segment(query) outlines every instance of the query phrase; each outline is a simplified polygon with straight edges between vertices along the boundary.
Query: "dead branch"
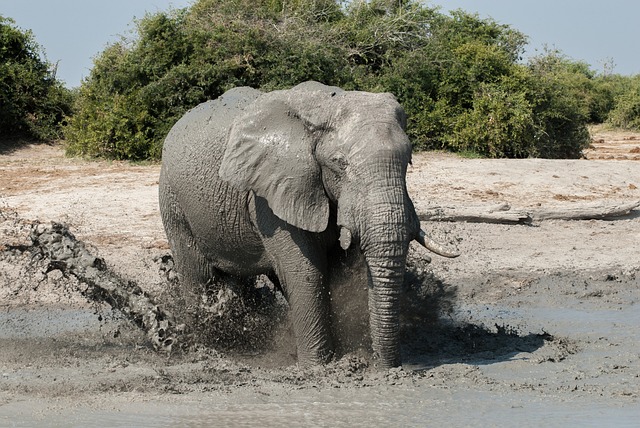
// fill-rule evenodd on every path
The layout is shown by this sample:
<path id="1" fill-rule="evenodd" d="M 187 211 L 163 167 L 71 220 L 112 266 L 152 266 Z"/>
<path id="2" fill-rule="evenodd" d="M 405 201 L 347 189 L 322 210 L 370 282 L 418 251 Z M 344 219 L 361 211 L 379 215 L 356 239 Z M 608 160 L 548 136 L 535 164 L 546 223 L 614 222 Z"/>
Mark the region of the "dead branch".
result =
<path id="1" fill-rule="evenodd" d="M 418 212 L 418 216 L 421 221 L 440 221 L 461 222 L 484 223 L 511 224 L 526 224 L 532 222 L 528 213 L 522 211 L 512 210 L 508 204 L 498 204 L 500 205 L 486 206 L 443 207 L 434 207 L 424 211 Z"/>
<path id="2" fill-rule="evenodd" d="M 509 204 L 504 203 L 499 205 L 485 206 L 441 207 L 432 207 L 418 212 L 419 219 L 423 221 L 439 221 L 514 224 L 527 224 L 547 220 L 585 220 L 598 219 L 602 220 L 618 218 L 628 215 L 634 210 L 640 206 L 640 201 L 629 202 L 607 203 L 600 202 L 585 204 L 568 205 L 549 207 L 543 207 L 527 210 L 512 210 Z"/>
<path id="3" fill-rule="evenodd" d="M 618 203 L 610 204 L 599 202 L 595 203 L 566 206 L 561 208 L 557 207 L 550 207 L 545 209 L 541 209 L 531 212 L 531 216 L 534 221 L 538 221 L 555 219 L 564 220 L 582 220 L 601 219 L 605 220 L 629 215 L 632 211 L 640 206 L 640 201 L 626 203 Z"/>

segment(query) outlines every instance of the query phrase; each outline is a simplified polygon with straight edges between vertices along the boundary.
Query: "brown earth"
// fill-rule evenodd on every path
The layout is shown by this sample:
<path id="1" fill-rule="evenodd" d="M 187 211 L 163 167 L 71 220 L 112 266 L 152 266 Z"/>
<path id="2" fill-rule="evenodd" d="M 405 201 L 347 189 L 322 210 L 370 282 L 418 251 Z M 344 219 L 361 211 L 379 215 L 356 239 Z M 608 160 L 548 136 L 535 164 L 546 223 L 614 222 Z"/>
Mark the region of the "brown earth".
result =
<path id="1" fill-rule="evenodd" d="M 584 155 L 586 159 L 611 160 L 640 160 L 640 135 L 636 132 L 630 131 L 612 130 L 603 125 L 598 125 L 591 128 L 592 142 L 589 148 L 584 151 Z"/>
<path id="2" fill-rule="evenodd" d="M 413 248 L 415 271 L 439 285 L 426 296 L 412 295 L 407 309 L 414 322 L 405 330 L 404 368 L 380 372 L 365 351 L 350 352 L 325 367 L 297 368 L 290 341 L 285 334 L 276 346 L 253 355 L 232 355 L 205 348 L 167 354 L 154 352 L 141 331 L 122 314 L 83 296 L 86 286 L 59 270 L 34 269 L 33 255 L 25 250 L 32 221 L 61 222 L 115 273 L 155 296 L 167 286 L 158 259 L 169 252 L 156 204 L 159 165 L 67 159 L 58 145 L 33 145 L 0 152 L 0 393 L 0 426 L 72 426 L 259 425 L 361 426 L 446 424 L 455 426 L 595 424 L 632 425 L 640 415 L 640 244 L 640 211 L 617 218 L 575 221 L 553 220 L 522 224 L 499 224 L 479 222 L 423 222 L 423 227 L 435 238 L 459 249 L 463 256 L 453 260 L 434 257 L 430 266 L 419 262 L 422 250 Z M 595 129 L 592 144 L 582 160 L 501 160 L 465 159 L 442 153 L 417 153 L 408 175 L 408 189 L 419 213 L 438 207 L 484 211 L 499 205 L 525 212 L 547 209 L 562 211 L 593 203 L 614 205 L 640 201 L 640 135 Z"/>

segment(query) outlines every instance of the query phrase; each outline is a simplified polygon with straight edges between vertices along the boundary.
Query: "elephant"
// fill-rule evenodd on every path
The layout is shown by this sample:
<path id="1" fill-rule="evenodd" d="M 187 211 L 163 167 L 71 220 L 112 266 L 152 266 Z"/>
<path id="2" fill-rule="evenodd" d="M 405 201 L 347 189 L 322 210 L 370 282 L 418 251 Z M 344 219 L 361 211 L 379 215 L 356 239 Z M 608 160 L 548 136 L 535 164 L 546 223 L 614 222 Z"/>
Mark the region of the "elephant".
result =
<path id="1" fill-rule="evenodd" d="M 159 185 L 159 198 L 162 220 L 180 280 L 186 286 L 204 286 L 211 278 L 221 274 L 241 279 L 265 273 L 277 282 L 288 302 L 296 344 L 298 363 L 302 365 L 324 364 L 333 358 L 328 269 L 338 254 L 356 246 L 362 252 L 368 274 L 368 299 L 371 345 L 376 364 L 385 368 L 401 365 L 399 337 L 399 294 L 402 288 L 409 243 L 415 240 L 434 253 L 447 257 L 459 255 L 431 239 L 421 230 L 419 220 L 406 188 L 406 172 L 411 159 L 412 147 L 406 132 L 406 113 L 392 94 L 349 91 L 315 82 L 306 82 L 289 89 L 264 92 L 248 87 L 233 88 L 218 98 L 198 105 L 176 122 L 164 141 Z"/>

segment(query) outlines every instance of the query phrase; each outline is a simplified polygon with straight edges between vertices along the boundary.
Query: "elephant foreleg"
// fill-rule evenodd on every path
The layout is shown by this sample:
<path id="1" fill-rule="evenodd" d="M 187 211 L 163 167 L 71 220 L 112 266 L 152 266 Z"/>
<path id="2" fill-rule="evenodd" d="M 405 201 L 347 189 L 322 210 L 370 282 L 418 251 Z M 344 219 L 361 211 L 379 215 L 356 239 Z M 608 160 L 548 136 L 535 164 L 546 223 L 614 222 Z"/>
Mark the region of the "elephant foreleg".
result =
<path id="1" fill-rule="evenodd" d="M 284 289 L 290 306 L 292 322 L 296 339 L 298 358 L 300 364 L 315 364 L 328 362 L 333 354 L 327 297 L 327 292 L 322 275 L 316 272 L 311 272 L 304 274 L 287 272 L 285 267 L 281 275 Z"/>
<path id="2" fill-rule="evenodd" d="M 270 254 L 281 286 L 290 307 L 290 312 L 296 341 L 299 364 L 312 364 L 325 363 L 330 360 L 333 354 L 333 346 L 331 335 L 328 288 L 326 270 L 326 255 L 316 242 L 312 242 L 305 236 L 306 232 L 295 229 L 291 230 L 278 229 L 274 234 L 264 239 L 265 250 Z"/>

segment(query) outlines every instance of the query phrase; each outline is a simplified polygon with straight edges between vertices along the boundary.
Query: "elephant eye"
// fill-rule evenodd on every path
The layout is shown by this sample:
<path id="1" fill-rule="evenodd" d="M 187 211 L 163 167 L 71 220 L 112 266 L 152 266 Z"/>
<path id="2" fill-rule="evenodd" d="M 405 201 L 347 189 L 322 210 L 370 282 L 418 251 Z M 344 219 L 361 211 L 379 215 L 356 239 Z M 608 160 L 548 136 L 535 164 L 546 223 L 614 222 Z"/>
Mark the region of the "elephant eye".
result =
<path id="1" fill-rule="evenodd" d="M 337 171 L 337 172 L 341 172 L 345 170 L 348 164 L 348 163 L 345 157 L 342 153 L 337 153 L 330 157 L 331 168 Z"/>

